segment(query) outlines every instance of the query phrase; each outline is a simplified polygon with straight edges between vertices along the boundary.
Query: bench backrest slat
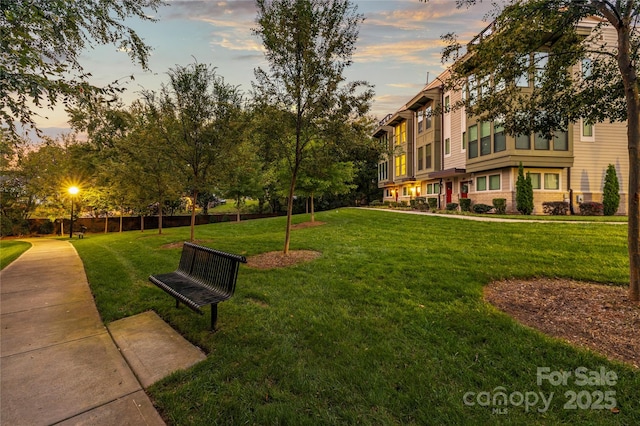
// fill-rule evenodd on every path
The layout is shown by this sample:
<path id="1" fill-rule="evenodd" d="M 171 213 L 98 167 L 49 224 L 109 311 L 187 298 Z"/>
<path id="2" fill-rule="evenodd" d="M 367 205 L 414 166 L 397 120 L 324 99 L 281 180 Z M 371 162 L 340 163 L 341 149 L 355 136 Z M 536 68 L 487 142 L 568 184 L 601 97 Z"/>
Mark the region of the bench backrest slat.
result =
<path id="1" fill-rule="evenodd" d="M 184 245 L 178 270 L 188 275 L 200 284 L 204 286 L 229 297 L 233 295 L 240 263 L 246 263 L 246 257 L 232 254 L 186 242 Z"/>

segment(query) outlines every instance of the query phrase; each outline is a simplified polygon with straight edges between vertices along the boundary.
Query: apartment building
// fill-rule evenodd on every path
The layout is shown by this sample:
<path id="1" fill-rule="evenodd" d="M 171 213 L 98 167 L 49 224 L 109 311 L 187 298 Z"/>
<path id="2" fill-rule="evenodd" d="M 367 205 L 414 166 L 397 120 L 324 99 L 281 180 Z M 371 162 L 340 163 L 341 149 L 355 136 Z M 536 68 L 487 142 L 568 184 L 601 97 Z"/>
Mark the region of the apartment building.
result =
<path id="1" fill-rule="evenodd" d="M 494 198 L 507 199 L 507 211 L 516 212 L 516 181 L 520 162 L 531 177 L 534 191 L 534 214 L 543 214 L 542 203 L 548 201 L 568 201 L 577 213 L 580 202 L 601 201 L 605 173 L 609 164 L 615 165 L 620 185 L 621 200 L 618 213 L 626 214 L 629 169 L 627 148 L 626 123 L 603 123 L 591 124 L 583 120 L 570 124 L 566 132 L 557 132 L 550 138 L 537 134 L 512 136 L 505 133 L 503 123 L 484 121 L 467 113 L 464 108 L 450 108 L 461 100 L 473 102 L 474 96 L 481 96 L 485 82 L 475 81 L 471 74 L 465 88 L 447 92 L 443 83 L 448 80 L 449 72 L 445 71 L 395 112 L 380 122 L 373 135 L 388 151 L 378 168 L 378 186 L 383 189 L 383 201 L 408 202 L 417 197 L 436 198 L 440 209 L 451 203 L 459 203 L 461 198 L 470 198 L 472 202 L 491 205 Z M 521 77 L 514 83 L 523 91 L 531 90 L 538 83 L 535 72 Z M 588 32 L 600 22 L 591 17 L 581 23 L 581 31 Z M 530 60 L 544 65 L 546 52 L 532 52 Z M 573 72 L 577 73 L 590 71 L 586 61 L 574 66 Z M 605 38 L 615 46 L 615 31 L 604 31 Z"/>

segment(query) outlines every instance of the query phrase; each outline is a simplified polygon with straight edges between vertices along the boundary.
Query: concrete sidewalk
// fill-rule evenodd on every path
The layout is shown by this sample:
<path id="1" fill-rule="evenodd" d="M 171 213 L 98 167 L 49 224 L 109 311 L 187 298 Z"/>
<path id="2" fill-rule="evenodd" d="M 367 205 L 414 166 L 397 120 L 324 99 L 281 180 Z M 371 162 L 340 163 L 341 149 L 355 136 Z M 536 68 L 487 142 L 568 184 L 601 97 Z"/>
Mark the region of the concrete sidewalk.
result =
<path id="1" fill-rule="evenodd" d="M 165 425 L 143 389 L 176 369 L 183 368 L 205 358 L 203 353 L 187 343 L 153 313 L 140 314 L 141 321 L 124 319 L 120 326 L 115 322 L 114 339 L 102 323 L 88 285 L 83 265 L 74 247 L 67 241 L 51 239 L 29 239 L 33 247 L 10 265 L 0 272 L 0 425 Z M 184 365 L 161 365 L 161 372 L 149 361 L 135 352 L 137 348 L 147 349 L 152 340 L 158 345 L 165 341 L 187 350 L 193 356 Z M 132 360 L 139 360 L 132 364 L 123 357 L 125 351 Z M 113 339 L 126 343 L 118 349 Z M 137 365 L 141 372 L 134 372 L 129 365 Z M 184 363 L 184 357 L 180 354 L 175 359 Z M 164 351 L 173 354 L 174 350 L 170 347 Z"/>

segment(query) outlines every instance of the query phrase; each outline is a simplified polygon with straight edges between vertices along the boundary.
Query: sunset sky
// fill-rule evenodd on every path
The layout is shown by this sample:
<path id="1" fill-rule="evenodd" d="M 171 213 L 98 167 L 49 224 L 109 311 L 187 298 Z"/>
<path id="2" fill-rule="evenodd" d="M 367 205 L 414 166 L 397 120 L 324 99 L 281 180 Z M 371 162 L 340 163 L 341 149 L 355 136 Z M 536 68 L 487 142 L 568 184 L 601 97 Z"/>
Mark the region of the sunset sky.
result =
<path id="1" fill-rule="evenodd" d="M 168 6 L 161 8 L 155 16 L 159 22 L 151 23 L 135 21 L 128 22 L 153 49 L 150 60 L 151 72 L 142 71 L 140 67 L 132 63 L 124 52 L 118 52 L 114 46 L 100 46 L 82 53 L 81 62 L 92 75 L 92 83 L 102 85 L 134 74 L 135 80 L 127 82 L 123 99 L 127 104 L 138 97 L 141 89 L 158 90 L 161 84 L 168 81 L 167 71 L 176 65 L 186 65 L 195 61 L 213 65 L 228 83 L 239 86 L 247 95 L 254 77 L 253 70 L 259 66 L 267 68 L 260 39 L 251 33 L 255 26 L 256 10 L 254 1 L 170 0 Z M 354 1 L 359 12 L 365 16 L 352 66 L 347 71 L 347 80 L 365 80 L 374 85 L 375 97 L 372 114 L 378 118 L 394 112 L 420 90 L 426 84 L 428 72 L 432 81 L 445 67 L 441 62 L 441 35 L 452 31 L 458 34 L 460 41 L 468 41 L 489 24 L 487 13 L 492 10 L 491 1 L 486 1 L 469 9 L 457 9 L 455 0 L 430 0 L 426 4 L 417 0 L 369 1 Z M 38 123 L 48 135 L 54 136 L 68 128 L 65 112 L 61 109 L 46 112 L 48 119 L 39 119 Z"/>

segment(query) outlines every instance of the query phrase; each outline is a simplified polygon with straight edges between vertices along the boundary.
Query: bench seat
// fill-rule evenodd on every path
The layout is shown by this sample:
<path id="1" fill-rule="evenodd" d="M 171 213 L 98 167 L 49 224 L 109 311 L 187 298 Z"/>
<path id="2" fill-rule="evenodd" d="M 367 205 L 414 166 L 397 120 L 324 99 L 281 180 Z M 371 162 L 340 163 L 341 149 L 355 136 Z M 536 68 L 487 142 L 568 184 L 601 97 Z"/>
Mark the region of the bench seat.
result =
<path id="1" fill-rule="evenodd" d="M 217 318 L 217 304 L 230 298 L 234 293 L 240 263 L 246 263 L 245 257 L 185 242 L 183 248 L 179 265 L 177 270 L 173 272 L 153 275 L 149 276 L 150 281 L 176 299 L 176 308 L 181 302 L 196 312 L 203 315 L 202 306 L 211 305 L 211 329 L 215 330 Z"/>

